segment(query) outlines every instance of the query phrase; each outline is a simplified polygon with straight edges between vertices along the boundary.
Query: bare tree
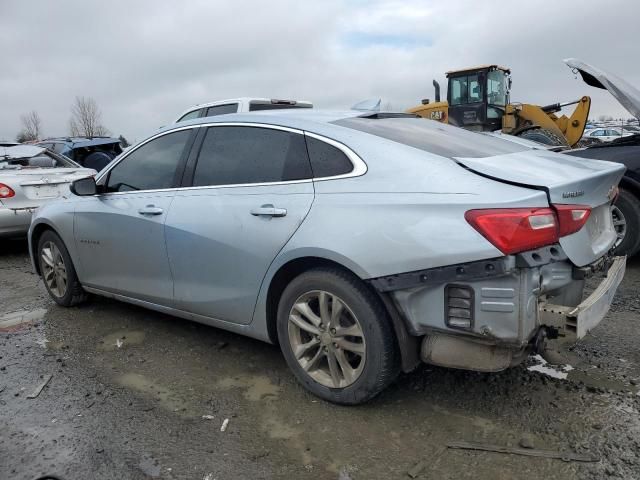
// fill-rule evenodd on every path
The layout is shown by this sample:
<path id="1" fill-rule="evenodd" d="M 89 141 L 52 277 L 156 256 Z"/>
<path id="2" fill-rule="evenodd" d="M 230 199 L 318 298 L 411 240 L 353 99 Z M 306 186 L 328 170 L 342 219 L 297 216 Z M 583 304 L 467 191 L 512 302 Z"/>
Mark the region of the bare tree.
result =
<path id="1" fill-rule="evenodd" d="M 32 141 L 38 140 L 40 138 L 42 131 L 42 123 L 38 112 L 34 110 L 25 115 L 21 115 L 22 129 L 18 135 L 18 138 L 20 138 L 21 142 Z"/>
<path id="2" fill-rule="evenodd" d="M 91 137 L 108 135 L 109 131 L 101 124 L 101 113 L 94 99 L 90 97 L 76 97 L 76 100 L 71 109 L 71 117 L 69 122 L 70 132 L 72 136 L 84 136 Z"/>

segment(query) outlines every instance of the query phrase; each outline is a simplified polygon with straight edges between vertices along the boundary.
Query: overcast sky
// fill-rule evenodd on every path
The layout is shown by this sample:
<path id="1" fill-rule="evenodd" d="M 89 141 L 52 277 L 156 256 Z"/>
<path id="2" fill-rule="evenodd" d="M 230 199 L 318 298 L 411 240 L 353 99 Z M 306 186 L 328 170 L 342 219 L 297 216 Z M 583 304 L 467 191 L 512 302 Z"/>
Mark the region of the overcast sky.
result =
<path id="1" fill-rule="evenodd" d="M 20 115 L 36 109 L 41 115 L 45 136 L 67 135 L 71 104 L 76 96 L 94 97 L 102 111 L 104 125 L 115 135 L 124 134 L 129 140 L 141 140 L 155 129 L 172 121 L 182 110 L 197 103 L 242 96 L 305 99 L 322 108 L 346 108 L 364 98 L 381 97 L 395 109 L 404 109 L 433 96 L 432 78 L 445 85 L 444 71 L 477 64 L 494 63 L 512 67 L 513 100 L 544 104 L 576 99 L 585 94 L 593 96 L 592 115 L 630 116 L 608 93 L 583 84 L 561 60 L 573 56 L 621 76 L 633 85 L 640 86 L 640 53 L 637 31 L 640 3 L 634 0 L 583 1 L 466 1 L 362 0 L 174 1 L 150 0 L 70 1 L 0 0 L 0 138 L 14 139 L 21 126 Z"/>

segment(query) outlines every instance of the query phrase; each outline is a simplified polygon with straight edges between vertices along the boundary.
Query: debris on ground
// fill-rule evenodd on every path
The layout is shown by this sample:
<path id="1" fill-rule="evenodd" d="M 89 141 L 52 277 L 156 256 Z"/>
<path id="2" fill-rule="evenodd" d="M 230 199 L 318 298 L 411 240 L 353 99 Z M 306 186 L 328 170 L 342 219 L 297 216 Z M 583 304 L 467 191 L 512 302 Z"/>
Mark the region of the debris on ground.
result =
<path id="1" fill-rule="evenodd" d="M 202 418 L 206 420 L 213 420 L 215 418 L 214 415 L 202 415 Z"/>
<path id="2" fill-rule="evenodd" d="M 589 455 L 576 454 L 571 452 L 566 452 L 547 450 L 542 450 L 530 448 L 521 448 L 472 442 L 450 442 L 447 447 L 453 449 L 460 449 L 484 451 L 499 453 L 511 454 L 538 457 L 560 459 L 564 461 L 591 462 L 598 462 L 600 458 Z"/>
<path id="3" fill-rule="evenodd" d="M 49 382 L 52 378 L 52 375 L 48 375 L 44 377 L 44 379 L 41 384 L 39 384 L 31 394 L 27 395 L 27 398 L 32 399 L 38 397 L 41 392 L 44 388 Z"/>
<path id="4" fill-rule="evenodd" d="M 338 476 L 338 480 L 353 480 L 353 478 L 346 467 L 344 467 L 340 469 Z"/>
<path id="5" fill-rule="evenodd" d="M 225 432 L 227 428 L 229 423 L 229 419 L 227 417 L 223 422 L 221 427 L 220 430 L 221 432 Z"/>
<path id="6" fill-rule="evenodd" d="M 574 369 L 571 365 L 555 365 L 549 364 L 541 355 L 537 354 L 532 357 L 532 358 L 539 362 L 535 365 L 529 366 L 528 370 L 532 371 L 536 371 L 558 379 L 566 379 L 568 375 L 568 372 Z"/>
<path id="7" fill-rule="evenodd" d="M 412 478 L 417 478 L 424 469 L 425 468 L 427 464 L 425 460 L 421 460 L 412 468 L 407 472 L 408 476 Z"/>
<path id="8" fill-rule="evenodd" d="M 532 437 L 528 435 L 524 435 L 519 441 L 519 446 L 526 449 L 534 449 L 535 445 Z"/>

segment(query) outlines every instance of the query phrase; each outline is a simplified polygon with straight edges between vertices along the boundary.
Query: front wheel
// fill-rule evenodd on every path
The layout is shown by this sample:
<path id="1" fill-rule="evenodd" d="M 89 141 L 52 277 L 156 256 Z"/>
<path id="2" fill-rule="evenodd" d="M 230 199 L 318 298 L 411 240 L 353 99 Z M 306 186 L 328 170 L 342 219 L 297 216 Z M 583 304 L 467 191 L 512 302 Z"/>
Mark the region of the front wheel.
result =
<path id="1" fill-rule="evenodd" d="M 332 268 L 321 268 L 308 271 L 295 278 L 285 289 L 279 303 L 277 323 L 279 342 L 286 360 L 300 383 L 312 393 L 326 400 L 339 404 L 352 405 L 365 402 L 379 393 L 395 379 L 399 371 L 398 352 L 394 333 L 384 308 L 380 301 L 359 279 L 344 271 Z"/>
<path id="2" fill-rule="evenodd" d="M 38 242 L 38 261 L 40 266 L 40 270 L 46 289 L 54 301 L 60 305 L 68 307 L 80 303 L 86 299 L 87 295 L 80 284 L 68 251 L 60 237 L 52 231 L 48 230 L 42 234 Z"/>

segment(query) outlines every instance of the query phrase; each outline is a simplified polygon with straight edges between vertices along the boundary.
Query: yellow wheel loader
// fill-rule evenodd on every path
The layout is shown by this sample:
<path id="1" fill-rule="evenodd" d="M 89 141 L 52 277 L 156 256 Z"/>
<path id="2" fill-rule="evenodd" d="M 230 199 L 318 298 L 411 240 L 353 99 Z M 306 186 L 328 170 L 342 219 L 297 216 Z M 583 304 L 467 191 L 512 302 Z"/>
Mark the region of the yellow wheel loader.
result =
<path id="1" fill-rule="evenodd" d="M 581 139 L 588 117 L 591 101 L 590 97 L 586 96 L 574 101 L 543 106 L 510 102 L 511 77 L 509 69 L 496 65 L 486 65 L 477 67 L 447 72 L 448 88 L 446 101 L 440 101 L 440 87 L 437 81 L 432 81 L 435 88 L 435 103 L 424 99 L 421 104 L 406 111 L 423 117 L 477 131 L 497 131 L 554 146 L 575 146 Z M 555 114 L 568 105 L 577 105 L 570 117 Z"/>

